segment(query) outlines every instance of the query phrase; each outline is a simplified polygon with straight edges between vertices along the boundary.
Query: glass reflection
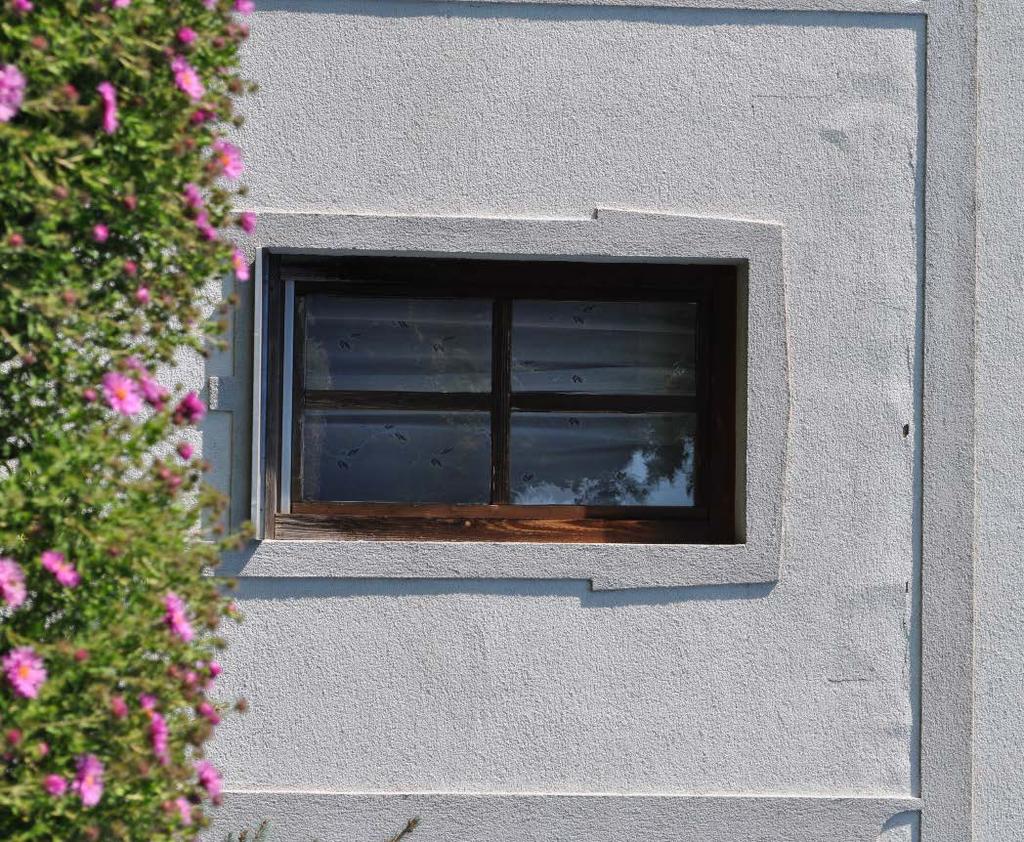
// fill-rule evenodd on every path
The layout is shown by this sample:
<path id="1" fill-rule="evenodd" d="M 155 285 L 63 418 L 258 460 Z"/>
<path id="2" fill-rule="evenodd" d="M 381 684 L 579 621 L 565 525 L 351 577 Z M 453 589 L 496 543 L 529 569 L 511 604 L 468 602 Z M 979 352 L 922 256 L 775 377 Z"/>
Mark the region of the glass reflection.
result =
<path id="1" fill-rule="evenodd" d="M 349 297 L 316 294 L 305 296 L 305 380 L 307 389 L 443 392 L 477 392 L 490 390 L 492 303 L 482 299 L 412 299 Z"/>
<path id="2" fill-rule="evenodd" d="M 683 413 L 631 414 L 593 413 L 541 413 L 515 412 L 512 416 L 510 458 L 512 502 L 525 505 L 556 504 L 644 506 L 693 506 L 695 414 Z"/>
<path id="3" fill-rule="evenodd" d="M 303 424 L 302 499 L 317 501 L 485 503 L 489 501 L 491 441 L 489 413 L 477 412 L 345 410 L 341 411 L 306 411 Z"/>
<path id="4" fill-rule="evenodd" d="M 600 302 L 531 300 L 514 302 L 512 341 L 513 368 L 512 379 L 514 390 L 618 394 L 695 394 L 697 304 L 690 302 Z"/>

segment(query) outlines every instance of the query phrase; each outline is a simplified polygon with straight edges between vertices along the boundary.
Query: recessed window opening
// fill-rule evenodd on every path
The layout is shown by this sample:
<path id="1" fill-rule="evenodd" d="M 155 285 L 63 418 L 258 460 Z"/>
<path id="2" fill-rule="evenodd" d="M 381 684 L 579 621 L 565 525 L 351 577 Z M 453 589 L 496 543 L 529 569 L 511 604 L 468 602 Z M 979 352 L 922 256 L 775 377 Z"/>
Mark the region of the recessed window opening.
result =
<path id="1" fill-rule="evenodd" d="M 271 360 L 270 425 L 267 490 L 275 537 L 612 542 L 728 542 L 734 539 L 736 331 L 736 267 L 702 265 L 353 257 L 328 260 L 273 259 L 270 278 Z"/>

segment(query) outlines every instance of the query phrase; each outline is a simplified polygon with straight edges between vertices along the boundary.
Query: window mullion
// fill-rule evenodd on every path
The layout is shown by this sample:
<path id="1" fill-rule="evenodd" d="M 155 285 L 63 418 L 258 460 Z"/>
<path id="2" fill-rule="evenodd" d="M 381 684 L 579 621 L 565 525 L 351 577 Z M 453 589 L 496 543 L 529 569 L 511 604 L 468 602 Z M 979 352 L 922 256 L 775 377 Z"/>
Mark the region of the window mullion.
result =
<path id="1" fill-rule="evenodd" d="M 380 391 L 306 390 L 302 395 L 305 409 L 328 410 L 395 410 L 446 411 L 490 411 L 491 399 L 488 392 L 414 392 Z"/>
<path id="2" fill-rule="evenodd" d="M 494 301 L 492 325 L 492 392 L 491 424 L 492 446 L 491 473 L 491 502 L 495 504 L 509 503 L 510 490 L 509 464 L 511 412 L 511 356 L 512 300 L 507 298 L 499 298 Z"/>
<path id="3" fill-rule="evenodd" d="M 654 395 L 539 392 L 512 392 L 511 405 L 515 410 L 533 412 L 592 412 L 617 414 L 683 412 L 697 413 L 703 410 L 701 399 L 693 395 L 658 394 Z"/>

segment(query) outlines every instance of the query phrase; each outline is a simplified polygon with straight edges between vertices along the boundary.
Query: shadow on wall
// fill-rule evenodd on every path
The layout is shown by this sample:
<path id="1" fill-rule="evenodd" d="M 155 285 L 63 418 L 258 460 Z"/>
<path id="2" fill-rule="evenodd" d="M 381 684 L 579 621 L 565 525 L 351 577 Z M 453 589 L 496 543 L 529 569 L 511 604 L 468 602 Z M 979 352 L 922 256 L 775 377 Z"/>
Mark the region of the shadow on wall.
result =
<path id="1" fill-rule="evenodd" d="M 878 842 L 918 842 L 919 838 L 920 816 L 919 812 L 912 812 L 908 811 L 897 814 L 888 820 L 883 827 L 878 838 Z"/>
<path id="2" fill-rule="evenodd" d="M 659 605 L 697 601 L 747 600 L 768 598 L 775 584 L 753 584 L 667 588 L 643 588 L 615 591 L 593 591 L 587 580 L 419 579 L 242 577 L 235 595 L 242 599 L 273 600 L 308 598 L 389 597 L 441 597 L 449 595 L 478 595 L 521 598 L 538 597 L 560 597 L 577 599 L 583 608 L 613 608 L 637 605 Z"/>

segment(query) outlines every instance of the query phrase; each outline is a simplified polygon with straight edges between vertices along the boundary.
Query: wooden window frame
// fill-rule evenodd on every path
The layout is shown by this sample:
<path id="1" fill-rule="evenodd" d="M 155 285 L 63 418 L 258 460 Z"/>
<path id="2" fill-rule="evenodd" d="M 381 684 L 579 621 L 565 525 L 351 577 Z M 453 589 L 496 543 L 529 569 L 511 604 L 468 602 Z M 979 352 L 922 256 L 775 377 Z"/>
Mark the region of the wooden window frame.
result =
<path id="1" fill-rule="evenodd" d="M 369 540 L 498 541 L 592 543 L 727 544 L 736 541 L 736 500 L 737 266 L 720 264 L 349 256 L 322 258 L 270 254 L 267 269 L 267 410 L 265 475 L 266 537 L 276 539 L 325 540 Z M 492 448 L 491 504 L 302 502 L 300 474 L 303 409 L 318 406 L 367 407 L 369 392 L 318 392 L 310 404 L 302 382 L 302 299 L 306 293 L 327 291 L 340 294 L 429 298 L 473 297 L 494 299 L 491 392 L 456 394 L 372 393 L 373 408 L 474 408 L 491 412 Z M 517 505 L 508 503 L 509 425 L 512 409 L 626 412 L 653 409 L 698 412 L 695 507 Z M 651 301 L 695 301 L 698 305 L 697 396 L 638 396 L 511 392 L 511 301 L 515 299 Z M 290 477 L 281 477 L 284 388 L 286 280 L 294 284 L 292 343 Z M 281 481 L 289 482 L 290 512 L 281 512 Z M 486 283 L 481 286 L 481 269 L 486 269 Z"/>

